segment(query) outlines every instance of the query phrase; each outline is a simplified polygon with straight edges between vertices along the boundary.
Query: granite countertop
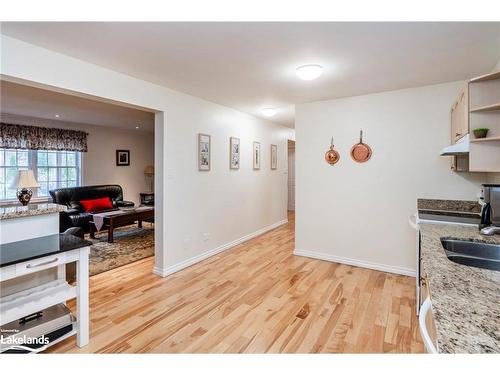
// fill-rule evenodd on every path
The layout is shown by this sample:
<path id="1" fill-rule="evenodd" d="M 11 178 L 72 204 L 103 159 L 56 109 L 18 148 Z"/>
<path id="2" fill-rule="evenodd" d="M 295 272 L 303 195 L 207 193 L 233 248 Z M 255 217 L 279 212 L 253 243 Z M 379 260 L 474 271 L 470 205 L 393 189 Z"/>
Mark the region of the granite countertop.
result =
<path id="1" fill-rule="evenodd" d="M 435 199 L 417 199 L 417 204 L 419 213 L 428 214 L 452 216 L 479 218 L 481 214 L 481 205 L 476 201 L 453 200 Z"/>
<path id="2" fill-rule="evenodd" d="M 35 259 L 68 251 L 92 245 L 92 243 L 90 242 L 70 234 L 55 234 L 52 235 L 14 242 L 1 245 L 0 258 L 0 267 L 3 267 L 18 263 Z"/>
<path id="3" fill-rule="evenodd" d="M 470 226 L 453 224 L 419 223 L 421 238 L 421 254 L 423 267 L 428 276 L 433 310 L 435 317 L 439 352 L 446 353 L 500 353 L 500 272 L 462 265 L 450 261 L 447 257 L 440 241 L 440 237 L 448 237 L 500 244 L 500 235 L 484 236 L 479 233 L 477 226 Z"/>
<path id="4" fill-rule="evenodd" d="M 55 213 L 67 210 L 65 206 L 52 203 L 34 203 L 26 206 L 23 206 L 19 204 L 3 206 L 0 206 L 0 220 L 12 219 L 15 218 L 40 215 Z"/>

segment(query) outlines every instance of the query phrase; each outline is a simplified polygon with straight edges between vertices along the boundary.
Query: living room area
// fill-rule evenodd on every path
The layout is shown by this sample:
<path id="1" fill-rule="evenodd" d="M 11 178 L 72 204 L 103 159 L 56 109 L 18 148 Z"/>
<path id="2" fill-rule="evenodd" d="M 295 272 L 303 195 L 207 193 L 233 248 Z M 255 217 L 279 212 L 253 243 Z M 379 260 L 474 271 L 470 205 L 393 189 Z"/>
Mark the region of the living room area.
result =
<path id="1" fill-rule="evenodd" d="M 89 275 L 92 276 L 154 255 L 154 112 L 114 102 L 105 101 L 43 89 L 0 80 L 2 142 L 0 146 L 0 215 L 7 221 L 32 220 L 39 214 L 58 212 L 58 232 L 74 235 L 90 242 Z M 22 222 L 21 231 L 36 232 L 37 223 Z M 66 271 L 67 280 L 75 278 L 74 264 L 68 264 Z M 3 230 L 2 237 L 15 236 L 15 231 Z"/>

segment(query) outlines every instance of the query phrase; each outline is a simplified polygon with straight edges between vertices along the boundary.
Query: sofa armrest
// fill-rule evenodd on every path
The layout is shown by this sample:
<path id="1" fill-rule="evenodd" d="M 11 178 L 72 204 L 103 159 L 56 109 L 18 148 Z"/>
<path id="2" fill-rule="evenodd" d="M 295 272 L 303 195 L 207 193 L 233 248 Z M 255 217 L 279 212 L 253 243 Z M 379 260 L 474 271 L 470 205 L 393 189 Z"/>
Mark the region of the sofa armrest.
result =
<path id="1" fill-rule="evenodd" d="M 61 211 L 59 214 L 60 219 L 59 222 L 59 232 L 61 233 L 65 231 L 69 228 L 73 227 L 73 225 L 72 221 L 70 217 L 72 215 L 76 215 L 81 214 L 79 210 L 72 208 L 70 208 L 65 211 Z"/>
<path id="2" fill-rule="evenodd" d="M 62 211 L 63 214 L 68 216 L 72 215 L 76 215 L 80 214 L 80 211 L 78 209 L 72 208 L 71 208 L 66 209 L 68 210 Z"/>
<path id="3" fill-rule="evenodd" d="M 135 206 L 135 203 L 130 201 L 126 201 L 124 200 L 122 201 L 116 201 L 117 206 L 120 207 L 131 207 Z"/>

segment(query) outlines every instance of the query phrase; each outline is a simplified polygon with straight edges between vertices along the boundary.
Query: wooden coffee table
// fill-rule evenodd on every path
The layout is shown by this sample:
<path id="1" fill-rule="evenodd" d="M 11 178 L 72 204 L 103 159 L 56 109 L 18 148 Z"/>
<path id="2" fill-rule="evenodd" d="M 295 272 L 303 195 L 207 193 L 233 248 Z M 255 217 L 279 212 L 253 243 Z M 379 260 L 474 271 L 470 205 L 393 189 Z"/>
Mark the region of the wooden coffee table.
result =
<path id="1" fill-rule="evenodd" d="M 142 228 L 142 222 L 147 221 L 152 222 L 154 219 L 154 208 L 148 206 L 148 209 L 125 212 L 110 216 L 104 217 L 104 222 L 101 230 L 107 229 L 108 233 L 108 237 L 107 241 L 112 244 L 114 240 L 113 236 L 115 227 L 116 228 L 133 224 L 137 221 L 138 225 L 138 228 Z M 90 237 L 95 239 L 96 228 L 92 220 L 90 223 Z"/>

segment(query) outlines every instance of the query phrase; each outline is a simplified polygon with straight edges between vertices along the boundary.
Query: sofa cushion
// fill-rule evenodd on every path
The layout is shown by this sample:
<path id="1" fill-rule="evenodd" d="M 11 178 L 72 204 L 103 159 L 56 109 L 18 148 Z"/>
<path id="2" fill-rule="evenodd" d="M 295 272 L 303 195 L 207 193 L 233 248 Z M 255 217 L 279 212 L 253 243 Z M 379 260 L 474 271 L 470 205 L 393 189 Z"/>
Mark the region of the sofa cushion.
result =
<path id="1" fill-rule="evenodd" d="M 82 206 L 85 212 L 89 213 L 93 212 L 97 212 L 112 209 L 113 205 L 111 200 L 108 196 L 103 198 L 94 199 L 86 200 L 81 200 L 80 203 Z"/>

